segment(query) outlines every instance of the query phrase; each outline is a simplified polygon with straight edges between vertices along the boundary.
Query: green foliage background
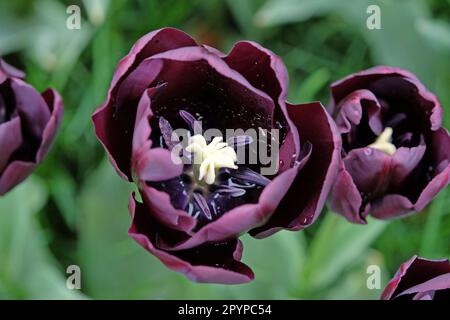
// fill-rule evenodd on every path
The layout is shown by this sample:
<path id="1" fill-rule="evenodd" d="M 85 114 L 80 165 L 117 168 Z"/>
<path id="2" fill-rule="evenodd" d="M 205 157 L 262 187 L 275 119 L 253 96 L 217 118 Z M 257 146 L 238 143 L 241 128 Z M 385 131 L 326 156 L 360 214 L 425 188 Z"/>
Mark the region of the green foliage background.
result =
<path id="1" fill-rule="evenodd" d="M 399 220 L 385 222 L 370 220 L 367 226 L 352 225 L 337 215 L 324 211 L 320 219 L 310 228 L 301 232 L 281 232 L 265 240 L 256 240 L 244 235 L 244 261 L 254 268 L 256 280 L 249 284 L 234 286 L 196 284 L 169 270 L 129 238 L 126 234 L 130 220 L 127 205 L 131 187 L 117 176 L 105 157 L 105 153 L 94 136 L 90 115 L 104 99 L 116 64 L 138 38 L 153 29 L 169 26 L 181 28 L 198 40 L 228 51 L 236 40 L 250 39 L 261 43 L 281 56 L 290 71 L 290 101 L 297 102 L 319 100 L 326 104 L 328 100 L 328 84 L 350 73 L 378 64 L 384 64 L 406 68 L 417 74 L 428 87 L 437 94 L 445 110 L 445 125 L 450 125 L 450 0 L 348 0 L 196 0 L 157 0 L 13 1 L 0 0 L 0 51 L 6 60 L 27 72 L 27 80 L 39 90 L 52 86 L 60 91 L 65 101 L 65 119 L 52 152 L 31 178 L 0 200 L 0 299 L 110 299 L 217 299 L 221 298 L 280 299 L 370 299 L 379 297 L 380 291 L 366 288 L 367 267 L 372 264 L 380 265 L 383 287 L 401 263 L 416 253 L 431 258 L 450 258 L 450 200 L 447 189 L 422 213 Z M 72 264 L 80 265 L 82 274 L 82 291 L 66 290 L 66 267 Z M 80 5 L 83 18 L 81 30 L 66 29 L 66 7 L 71 4 Z M 368 4 L 377 4 L 381 7 L 382 30 L 368 30 L 366 26 Z"/>

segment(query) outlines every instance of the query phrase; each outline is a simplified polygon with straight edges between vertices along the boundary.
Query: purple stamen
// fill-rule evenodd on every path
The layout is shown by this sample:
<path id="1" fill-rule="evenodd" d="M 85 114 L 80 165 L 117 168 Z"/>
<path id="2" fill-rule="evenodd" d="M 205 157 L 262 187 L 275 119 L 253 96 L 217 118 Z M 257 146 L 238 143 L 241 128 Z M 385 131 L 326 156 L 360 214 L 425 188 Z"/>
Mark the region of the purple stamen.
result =
<path id="1" fill-rule="evenodd" d="M 233 197 L 240 197 L 246 194 L 246 190 L 232 186 L 226 185 L 222 185 L 221 188 L 216 191 L 218 193 L 227 193 L 231 195 Z"/>
<path id="2" fill-rule="evenodd" d="M 239 170 L 234 171 L 231 173 L 232 177 L 237 179 L 256 184 L 261 186 L 265 186 L 271 182 L 271 180 L 263 176 L 248 168 L 242 168 Z"/>
<path id="3" fill-rule="evenodd" d="M 194 192 L 193 195 L 193 197 L 198 206 L 203 214 L 210 220 L 212 220 L 212 217 L 208 204 L 203 196 L 203 195 L 200 194 L 196 192 Z"/>
<path id="4" fill-rule="evenodd" d="M 227 139 L 227 143 L 232 147 L 237 147 L 247 145 L 252 143 L 253 142 L 253 138 L 251 136 L 247 135 L 238 135 L 240 136 L 229 137 L 231 138 Z"/>
<path id="5" fill-rule="evenodd" d="M 161 116 L 159 119 L 159 126 L 163 139 L 169 150 L 172 150 L 174 146 L 178 144 L 179 142 L 178 137 L 174 136 L 175 140 L 176 141 L 172 141 L 172 136 L 173 130 L 170 124 L 165 118 Z"/>
<path id="6" fill-rule="evenodd" d="M 191 131 L 192 131 L 195 133 L 200 133 L 201 129 L 202 128 L 198 127 L 197 120 L 192 114 L 184 110 L 180 110 L 179 113 L 180 115 L 183 119 L 188 125 Z"/>

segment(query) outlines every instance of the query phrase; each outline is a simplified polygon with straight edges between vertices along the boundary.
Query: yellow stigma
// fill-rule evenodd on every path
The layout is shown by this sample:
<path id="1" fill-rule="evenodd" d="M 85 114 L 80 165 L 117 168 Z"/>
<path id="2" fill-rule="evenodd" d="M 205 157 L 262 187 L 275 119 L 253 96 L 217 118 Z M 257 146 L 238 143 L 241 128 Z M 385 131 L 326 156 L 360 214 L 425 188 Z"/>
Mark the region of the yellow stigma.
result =
<path id="1" fill-rule="evenodd" d="M 394 144 L 391 143 L 392 139 L 393 129 L 389 127 L 386 127 L 382 133 L 380 135 L 375 141 L 375 142 L 369 145 L 368 146 L 368 147 L 380 150 L 386 153 L 387 154 L 392 155 L 396 152 L 396 148 Z"/>
<path id="2" fill-rule="evenodd" d="M 197 173 L 199 182 L 203 179 L 208 185 L 214 183 L 217 170 L 221 168 L 230 168 L 235 169 L 239 168 L 234 164 L 237 160 L 237 155 L 234 149 L 229 146 L 226 142 L 222 142 L 222 137 L 216 137 L 208 144 L 203 136 L 199 134 L 190 137 L 189 144 L 186 148 L 186 151 L 194 154 L 194 174 Z"/>

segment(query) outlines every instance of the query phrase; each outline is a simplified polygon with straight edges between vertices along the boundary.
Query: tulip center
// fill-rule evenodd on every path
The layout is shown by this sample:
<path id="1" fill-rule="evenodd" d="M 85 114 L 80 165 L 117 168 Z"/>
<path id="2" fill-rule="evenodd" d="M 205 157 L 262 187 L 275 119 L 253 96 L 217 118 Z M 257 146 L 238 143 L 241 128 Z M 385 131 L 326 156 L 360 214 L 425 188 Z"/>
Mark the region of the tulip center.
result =
<path id="1" fill-rule="evenodd" d="M 237 160 L 237 155 L 234 149 L 225 142 L 222 142 L 222 137 L 216 137 L 208 144 L 203 136 L 199 134 L 190 137 L 189 144 L 186 148 L 187 151 L 193 154 L 193 162 L 194 178 L 201 182 L 203 181 L 210 185 L 213 184 L 216 178 L 217 171 L 222 168 L 228 168 L 235 169 L 239 168 L 234 164 Z"/>
<path id="2" fill-rule="evenodd" d="M 389 155 L 393 155 L 396 151 L 396 148 L 394 144 L 392 144 L 392 139 L 393 129 L 387 126 L 384 130 L 372 144 L 368 145 L 368 147 L 382 151 Z"/>

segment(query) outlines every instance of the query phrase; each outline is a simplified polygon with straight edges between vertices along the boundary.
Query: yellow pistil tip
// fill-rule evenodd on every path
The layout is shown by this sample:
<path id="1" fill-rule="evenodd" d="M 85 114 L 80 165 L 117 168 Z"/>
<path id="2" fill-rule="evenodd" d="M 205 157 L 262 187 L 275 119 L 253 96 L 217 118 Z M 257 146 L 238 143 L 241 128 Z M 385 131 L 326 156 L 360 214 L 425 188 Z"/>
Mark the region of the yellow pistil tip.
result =
<path id="1" fill-rule="evenodd" d="M 386 127 L 382 133 L 380 135 L 375 141 L 375 142 L 369 145 L 368 146 L 368 147 L 382 151 L 389 155 L 393 155 L 396 151 L 396 149 L 395 145 L 391 143 L 392 139 L 393 129 L 389 127 Z"/>
<path id="2" fill-rule="evenodd" d="M 220 168 L 228 168 L 235 169 L 239 168 L 234 164 L 237 160 L 237 155 L 234 149 L 225 142 L 222 142 L 222 137 L 215 137 L 208 145 L 203 135 L 197 134 L 190 138 L 189 144 L 186 148 L 186 151 L 194 154 L 194 165 L 198 166 L 198 181 L 204 180 L 208 184 L 214 184 L 216 173 Z"/>

